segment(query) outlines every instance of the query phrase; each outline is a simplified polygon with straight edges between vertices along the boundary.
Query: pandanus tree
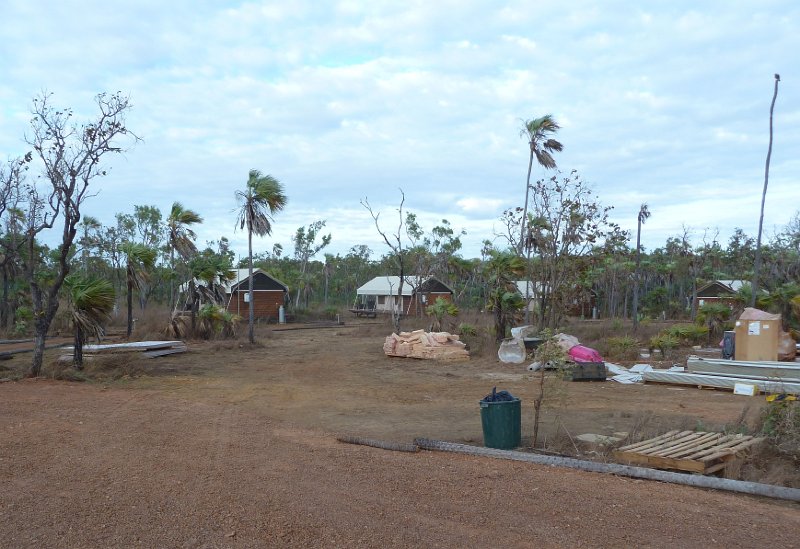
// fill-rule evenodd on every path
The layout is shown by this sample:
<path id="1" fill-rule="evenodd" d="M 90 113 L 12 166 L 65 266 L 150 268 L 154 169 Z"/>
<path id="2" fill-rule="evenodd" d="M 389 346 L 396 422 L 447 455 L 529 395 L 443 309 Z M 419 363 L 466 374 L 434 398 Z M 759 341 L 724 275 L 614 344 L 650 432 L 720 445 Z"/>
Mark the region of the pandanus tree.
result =
<path id="1" fill-rule="evenodd" d="M 261 237 L 271 234 L 273 215 L 285 207 L 287 200 L 282 184 L 275 178 L 270 175 L 262 175 L 260 171 L 254 169 L 249 172 L 248 180 L 244 191 L 236 191 L 236 198 L 240 205 L 238 214 L 237 225 L 239 229 L 247 228 L 248 238 L 248 272 L 249 276 L 248 285 L 249 316 L 248 325 L 248 339 L 251 344 L 255 342 L 254 331 L 253 266 L 252 238 L 254 234 Z"/>
<path id="2" fill-rule="evenodd" d="M 170 214 L 167 219 L 168 241 L 170 256 L 170 265 L 171 269 L 170 284 L 170 310 L 174 305 L 174 284 L 176 267 L 175 262 L 175 255 L 176 253 L 185 261 L 193 254 L 197 251 L 194 241 L 196 237 L 195 232 L 191 229 L 191 225 L 202 223 L 203 219 L 195 212 L 185 208 L 181 203 L 176 201 L 171 207 Z"/>
<path id="3" fill-rule="evenodd" d="M 132 298 L 134 290 L 141 291 L 148 279 L 150 273 L 154 267 L 157 254 L 156 250 L 139 243 L 126 242 L 121 245 L 121 250 L 126 259 L 127 312 L 127 338 L 131 336 L 133 328 L 133 319 Z"/>
<path id="4" fill-rule="evenodd" d="M 75 368 L 79 370 L 83 368 L 83 346 L 88 336 L 102 337 L 103 331 L 103 324 L 109 320 L 114 306 L 115 296 L 113 285 L 109 281 L 92 277 L 83 273 L 73 273 L 65 278 L 64 285 L 67 290 L 67 297 L 70 309 L 70 320 L 74 330 L 74 347 L 73 364 Z"/>

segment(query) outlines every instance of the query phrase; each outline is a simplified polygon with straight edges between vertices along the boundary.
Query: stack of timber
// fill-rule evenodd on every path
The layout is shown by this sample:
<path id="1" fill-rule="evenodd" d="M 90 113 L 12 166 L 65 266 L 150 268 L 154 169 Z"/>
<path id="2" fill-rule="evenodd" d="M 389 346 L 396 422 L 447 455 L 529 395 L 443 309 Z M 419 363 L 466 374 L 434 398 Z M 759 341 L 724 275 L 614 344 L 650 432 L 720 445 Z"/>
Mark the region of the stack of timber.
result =
<path id="1" fill-rule="evenodd" d="M 762 442 L 766 439 L 743 435 L 726 435 L 719 433 L 674 430 L 654 438 L 622 447 L 613 452 L 614 458 L 628 463 L 648 466 L 656 468 L 676 470 L 702 474 L 706 475 L 716 473 L 727 477 L 735 475 L 745 452 L 752 446 Z"/>
<path id="2" fill-rule="evenodd" d="M 154 358 L 167 355 L 186 352 L 187 348 L 186 344 L 182 341 L 143 341 L 115 344 L 87 345 L 83 345 L 83 354 L 84 358 L 89 358 L 100 355 L 104 355 L 126 353 L 137 353 L 147 358 Z M 72 354 L 60 357 L 60 360 L 72 360 Z M 68 347 L 67 350 L 74 351 L 73 347 Z"/>
<path id="3" fill-rule="evenodd" d="M 445 332 L 426 332 L 422 329 L 411 332 L 402 332 L 398 335 L 394 333 L 386 338 L 383 349 L 386 355 L 391 356 L 425 359 L 446 360 L 454 360 L 469 359 L 469 354 L 464 343 L 459 340 L 459 336 Z"/>
<path id="4" fill-rule="evenodd" d="M 737 361 L 701 358 L 691 355 L 687 360 L 687 373 L 660 371 L 656 370 L 643 373 L 644 382 L 665 383 L 734 390 L 738 383 L 755 386 L 759 392 L 771 394 L 782 393 L 800 395 L 800 364 L 774 361 Z"/>

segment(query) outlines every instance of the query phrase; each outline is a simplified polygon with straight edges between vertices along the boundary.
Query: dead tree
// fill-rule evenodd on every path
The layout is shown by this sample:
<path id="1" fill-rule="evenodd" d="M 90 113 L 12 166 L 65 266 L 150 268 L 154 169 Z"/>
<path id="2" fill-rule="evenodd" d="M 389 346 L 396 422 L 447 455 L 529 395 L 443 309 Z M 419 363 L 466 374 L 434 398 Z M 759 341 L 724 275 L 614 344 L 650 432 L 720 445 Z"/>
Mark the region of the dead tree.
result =
<path id="1" fill-rule="evenodd" d="M 77 226 L 81 218 L 81 207 L 89 195 L 89 186 L 92 181 L 108 174 L 101 166 L 101 161 L 106 154 L 124 152 L 116 143 L 122 138 L 139 139 L 125 126 L 125 115 L 131 107 L 128 97 L 118 93 L 112 95 L 100 94 L 95 99 L 100 112 L 94 119 L 84 124 L 74 123 L 72 109 L 59 109 L 51 105 L 51 94 L 44 93 L 33 100 L 32 109 L 31 133 L 24 138 L 33 149 L 33 156 L 42 168 L 42 178 L 26 187 L 26 230 L 24 235 L 27 252 L 24 262 L 25 275 L 30 287 L 34 321 L 34 350 L 29 376 L 34 377 L 40 375 L 47 333 L 59 306 L 59 295 L 65 278 L 70 272 L 71 249 L 77 233 Z M 37 237 L 44 232 L 55 229 L 60 232 L 60 240 L 54 251 L 54 261 L 46 278 L 41 276 L 45 268 L 36 253 Z"/>
<path id="2" fill-rule="evenodd" d="M 400 333 L 401 329 L 401 321 L 403 313 L 403 288 L 406 276 L 406 267 L 407 251 L 403 242 L 403 229 L 405 222 L 403 212 L 405 197 L 404 192 L 400 188 L 401 198 L 400 205 L 398 209 L 399 219 L 399 223 L 396 232 L 388 235 L 380 226 L 379 221 L 380 212 L 374 212 L 366 197 L 360 202 L 369 212 L 374 221 L 377 231 L 391 251 L 391 255 L 399 274 L 399 283 L 397 289 L 397 302 L 392 309 L 392 317 L 395 333 Z"/>

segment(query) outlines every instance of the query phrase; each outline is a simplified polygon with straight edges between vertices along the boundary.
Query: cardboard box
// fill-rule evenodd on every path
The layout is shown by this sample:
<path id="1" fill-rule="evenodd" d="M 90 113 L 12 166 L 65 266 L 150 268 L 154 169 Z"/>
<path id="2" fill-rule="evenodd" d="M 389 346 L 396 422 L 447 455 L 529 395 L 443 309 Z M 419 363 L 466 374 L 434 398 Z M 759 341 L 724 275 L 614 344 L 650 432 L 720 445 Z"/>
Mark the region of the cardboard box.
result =
<path id="1" fill-rule="evenodd" d="M 735 354 L 734 359 L 738 361 L 778 361 L 778 343 L 781 330 L 781 322 L 780 315 L 771 315 L 771 319 L 753 319 L 741 318 L 735 322 Z"/>

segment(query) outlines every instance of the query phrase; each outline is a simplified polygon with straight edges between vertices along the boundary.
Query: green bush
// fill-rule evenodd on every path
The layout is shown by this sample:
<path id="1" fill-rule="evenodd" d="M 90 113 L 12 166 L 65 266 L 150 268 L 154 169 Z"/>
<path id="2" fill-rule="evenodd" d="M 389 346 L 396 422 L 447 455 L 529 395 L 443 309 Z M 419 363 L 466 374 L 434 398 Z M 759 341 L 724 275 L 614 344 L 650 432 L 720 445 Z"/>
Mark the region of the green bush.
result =
<path id="1" fill-rule="evenodd" d="M 777 401 L 771 403 L 764 409 L 762 417 L 762 433 L 767 436 L 779 452 L 791 456 L 796 460 L 800 458 L 800 404 L 795 401 Z"/>
<path id="2" fill-rule="evenodd" d="M 663 331 L 661 335 L 666 335 L 676 341 L 678 345 L 697 345 L 705 342 L 708 337 L 708 327 L 696 324 L 677 324 Z"/>
<path id="3" fill-rule="evenodd" d="M 666 358 L 669 351 L 679 346 L 679 342 L 675 337 L 668 333 L 663 332 L 649 339 L 649 349 L 651 353 L 656 349 L 660 350 L 664 358 Z"/>
<path id="4" fill-rule="evenodd" d="M 638 358 L 639 341 L 631 336 L 626 335 L 624 336 L 615 336 L 607 338 L 606 342 L 609 356 L 616 359 L 634 359 Z"/>
<path id="5" fill-rule="evenodd" d="M 476 327 L 471 324 L 462 322 L 458 327 L 458 333 L 462 336 L 477 336 L 478 332 Z"/>

